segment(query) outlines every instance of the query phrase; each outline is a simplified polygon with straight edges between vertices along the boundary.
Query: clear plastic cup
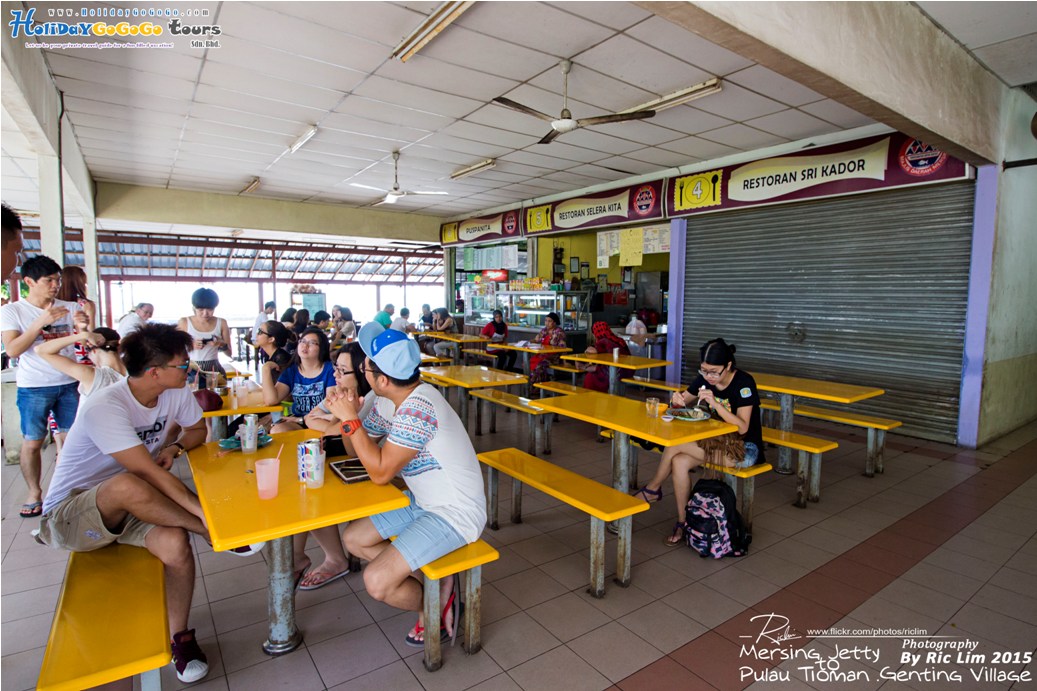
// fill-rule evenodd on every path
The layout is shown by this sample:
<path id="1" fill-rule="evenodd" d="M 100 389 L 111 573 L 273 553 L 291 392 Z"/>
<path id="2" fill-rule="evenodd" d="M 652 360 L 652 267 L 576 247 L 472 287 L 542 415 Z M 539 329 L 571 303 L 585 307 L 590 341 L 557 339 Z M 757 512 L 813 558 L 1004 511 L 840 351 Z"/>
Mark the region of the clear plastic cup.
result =
<path id="1" fill-rule="evenodd" d="M 260 459 L 255 462 L 255 470 L 259 499 L 271 499 L 276 497 L 278 493 L 279 459 L 275 457 L 273 458 Z"/>
<path id="2" fill-rule="evenodd" d="M 306 480 L 305 484 L 308 489 L 315 489 L 320 488 L 324 485 L 325 465 L 326 456 L 324 452 L 320 452 L 317 456 L 310 456 L 307 460 L 307 466 L 310 462 L 309 458 L 313 458 L 313 466 L 312 470 L 308 468 L 306 475 Z"/>
<path id="3" fill-rule="evenodd" d="M 241 444 L 241 448 L 244 453 L 254 453 L 258 447 L 258 440 L 259 428 L 254 419 L 250 422 L 248 421 L 239 428 Z M 246 416 L 246 420 L 250 417 L 254 418 L 257 416 Z"/>
<path id="4" fill-rule="evenodd" d="M 658 417 L 660 408 L 659 403 L 659 399 L 655 397 L 648 397 L 645 402 L 646 412 L 647 416 L 653 418 Z"/>
<path id="5" fill-rule="evenodd" d="M 620 355 L 620 351 L 619 347 L 615 347 L 612 352 L 614 361 L 618 361 Z"/>

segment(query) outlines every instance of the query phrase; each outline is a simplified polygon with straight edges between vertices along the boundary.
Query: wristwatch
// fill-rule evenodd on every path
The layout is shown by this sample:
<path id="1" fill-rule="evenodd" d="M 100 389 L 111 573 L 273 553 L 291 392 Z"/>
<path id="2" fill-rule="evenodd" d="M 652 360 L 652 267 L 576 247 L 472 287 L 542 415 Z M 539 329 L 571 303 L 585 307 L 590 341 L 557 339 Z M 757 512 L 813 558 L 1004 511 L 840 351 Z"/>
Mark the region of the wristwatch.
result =
<path id="1" fill-rule="evenodd" d="M 176 446 L 178 450 L 173 457 L 175 459 L 180 457 L 186 450 L 186 449 L 179 441 L 175 441 L 170 444 L 170 446 Z"/>
<path id="2" fill-rule="evenodd" d="M 343 421 L 340 428 L 341 434 L 345 436 L 349 436 L 362 427 L 362 422 L 358 419 Z"/>

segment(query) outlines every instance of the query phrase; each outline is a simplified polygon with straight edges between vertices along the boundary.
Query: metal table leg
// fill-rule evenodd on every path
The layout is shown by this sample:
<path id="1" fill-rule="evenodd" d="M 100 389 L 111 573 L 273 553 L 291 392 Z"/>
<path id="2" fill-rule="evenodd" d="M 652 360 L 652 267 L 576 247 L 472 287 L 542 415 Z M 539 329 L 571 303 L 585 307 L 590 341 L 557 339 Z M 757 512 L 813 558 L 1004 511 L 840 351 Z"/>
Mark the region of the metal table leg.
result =
<path id="1" fill-rule="evenodd" d="M 468 389 L 464 387 L 459 387 L 459 414 L 463 425 L 466 429 L 468 426 L 468 422 L 469 400 Z"/>
<path id="2" fill-rule="evenodd" d="M 218 441 L 227 438 L 228 432 L 228 417 L 224 416 L 219 416 L 211 418 L 213 440 Z"/>
<path id="3" fill-rule="evenodd" d="M 782 431 L 791 432 L 793 428 L 794 397 L 790 394 L 781 393 L 779 396 L 781 411 L 780 409 L 779 429 Z M 778 463 L 774 470 L 777 474 L 789 475 L 793 473 L 792 464 L 792 449 L 785 447 L 779 447 Z"/>
<path id="4" fill-rule="evenodd" d="M 293 566 L 293 546 L 292 535 L 272 540 L 268 545 L 269 580 L 268 603 L 269 628 L 268 637 L 261 647 L 267 655 L 276 656 L 291 652 L 301 645 L 303 638 L 296 625 L 295 618 L 294 584 L 292 576 Z"/>
<path id="5" fill-rule="evenodd" d="M 609 366 L 609 394 L 615 395 L 619 395 L 619 375 L 620 367 Z"/>

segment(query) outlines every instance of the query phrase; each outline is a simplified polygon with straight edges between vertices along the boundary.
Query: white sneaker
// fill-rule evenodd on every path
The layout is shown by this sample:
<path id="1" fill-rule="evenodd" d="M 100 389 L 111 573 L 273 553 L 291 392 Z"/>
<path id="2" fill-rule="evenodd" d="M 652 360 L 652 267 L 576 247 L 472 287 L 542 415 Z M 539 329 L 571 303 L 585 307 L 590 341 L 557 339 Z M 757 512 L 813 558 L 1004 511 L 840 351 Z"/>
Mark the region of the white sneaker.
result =
<path id="1" fill-rule="evenodd" d="M 238 556 L 245 557 L 251 556 L 261 551 L 265 546 L 267 542 L 260 542 L 248 545 L 228 550 L 226 553 Z"/>

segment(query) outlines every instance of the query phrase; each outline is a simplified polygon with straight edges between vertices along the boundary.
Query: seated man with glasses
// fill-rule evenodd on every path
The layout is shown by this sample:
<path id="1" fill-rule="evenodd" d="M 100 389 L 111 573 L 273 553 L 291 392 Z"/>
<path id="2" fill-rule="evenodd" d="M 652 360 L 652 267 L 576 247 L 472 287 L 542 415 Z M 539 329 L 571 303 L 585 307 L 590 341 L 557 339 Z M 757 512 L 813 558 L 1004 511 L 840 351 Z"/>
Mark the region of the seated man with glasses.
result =
<path id="1" fill-rule="evenodd" d="M 146 548 L 165 564 L 166 595 L 174 663 L 181 682 L 195 682 L 208 674 L 207 660 L 187 624 L 195 582 L 195 564 L 188 533 L 194 533 L 209 541 L 199 500 L 170 470 L 175 458 L 204 442 L 206 434 L 201 408 L 186 385 L 192 336 L 167 324 L 148 324 L 121 340 L 121 349 L 128 376 L 86 399 L 69 433 L 43 505 L 38 541 L 54 548 L 88 552 L 116 542 Z M 251 545 L 234 551 L 244 557 L 256 552 L 262 545 Z M 174 423 L 183 430 L 177 440 L 170 440 L 167 433 Z"/>
<path id="2" fill-rule="evenodd" d="M 672 473 L 677 513 L 677 519 L 673 533 L 666 538 L 665 544 L 672 547 L 682 543 L 686 524 L 686 509 L 691 493 L 690 470 L 705 463 L 745 468 L 764 461 L 759 392 L 752 375 L 735 368 L 735 345 L 726 343 L 723 339 L 712 339 L 700 348 L 700 365 L 698 375 L 685 392 L 674 392 L 670 405 L 677 408 L 686 406 L 694 400 L 714 416 L 738 427 L 738 432 L 711 439 L 664 448 L 659 468 L 650 482 L 634 494 L 649 503 L 662 499 L 662 484 Z"/>
<path id="3" fill-rule="evenodd" d="M 354 391 L 336 389 L 328 395 L 327 406 L 341 423 L 342 435 L 347 438 L 375 484 L 388 484 L 398 475 L 406 482 L 410 506 L 349 523 L 343 537 L 347 551 L 370 562 L 363 573 L 365 586 L 372 598 L 401 609 L 421 612 L 423 600 L 423 585 L 419 568 L 479 538 L 486 520 L 486 503 L 481 469 L 463 422 L 434 386 L 420 382 L 421 353 L 416 343 L 398 330 L 385 330 L 373 321 L 362 328 L 358 339 L 366 357 L 362 372 L 376 397 L 371 412 L 361 421 L 359 415 L 359 399 Z M 456 577 L 441 580 L 441 602 L 445 604 L 440 622 L 423 623 L 421 618 L 405 639 L 408 646 L 423 647 L 426 626 L 437 627 L 454 637 L 460 614 L 460 594 Z M 381 448 L 373 438 L 386 437 Z M 391 544 L 387 538 L 397 536 Z"/>

